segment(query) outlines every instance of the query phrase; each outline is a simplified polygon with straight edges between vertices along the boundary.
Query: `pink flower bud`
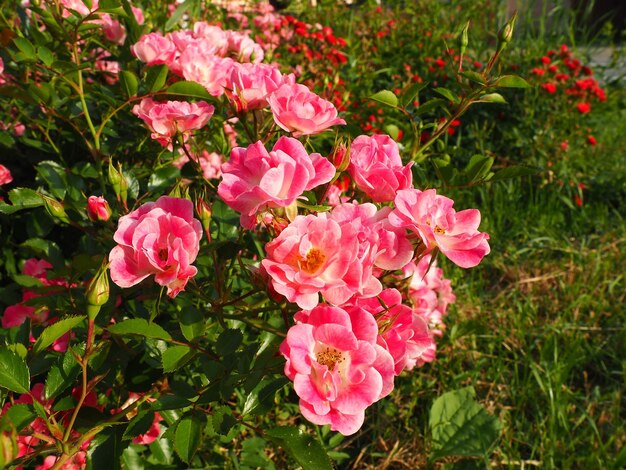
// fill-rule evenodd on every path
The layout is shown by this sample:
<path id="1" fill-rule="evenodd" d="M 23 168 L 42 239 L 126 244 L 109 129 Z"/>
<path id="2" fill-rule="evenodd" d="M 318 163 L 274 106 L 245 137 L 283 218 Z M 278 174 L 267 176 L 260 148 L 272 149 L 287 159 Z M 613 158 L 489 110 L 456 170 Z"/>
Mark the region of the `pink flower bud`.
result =
<path id="1" fill-rule="evenodd" d="M 112 213 L 111 209 L 107 201 L 103 197 L 99 196 L 89 196 L 87 204 L 87 212 L 89 219 L 95 222 L 98 221 L 107 221 L 110 217 Z"/>

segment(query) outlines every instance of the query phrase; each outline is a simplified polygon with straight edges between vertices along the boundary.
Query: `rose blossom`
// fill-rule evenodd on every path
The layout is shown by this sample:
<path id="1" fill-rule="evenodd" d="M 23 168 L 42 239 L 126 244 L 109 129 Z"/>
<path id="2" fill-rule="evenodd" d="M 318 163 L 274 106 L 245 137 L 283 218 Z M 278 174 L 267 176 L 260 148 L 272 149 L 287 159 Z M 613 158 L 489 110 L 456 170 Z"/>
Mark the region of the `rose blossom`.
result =
<path id="1" fill-rule="evenodd" d="M 305 418 L 318 425 L 330 424 L 332 430 L 347 435 L 355 433 L 363 424 L 365 408 L 387 395 L 393 390 L 393 360 L 388 352 L 376 343 L 378 328 L 373 316 L 361 309 L 355 309 L 350 313 L 338 307 L 321 305 L 308 312 L 299 312 L 295 318 L 300 322 L 290 328 L 280 350 L 286 360 L 285 373 L 294 383 L 294 388 L 300 399 L 300 410 Z"/>
<path id="2" fill-rule="evenodd" d="M 99 196 L 93 196 L 93 195 L 88 198 L 87 205 L 87 214 L 90 220 L 94 221 L 107 221 L 110 217 L 112 212 L 108 203 L 103 197 Z"/>
<path id="3" fill-rule="evenodd" d="M 190 200 L 163 196 L 155 202 L 148 202 L 129 214 L 120 218 L 118 228 L 114 235 L 114 239 L 118 244 L 109 254 L 111 280 L 119 286 L 125 288 L 135 285 L 150 275 L 155 274 L 155 280 L 159 285 L 167 287 L 169 296 L 173 298 L 184 288 L 188 280 L 196 274 L 197 269 L 191 265 L 197 256 L 202 235 L 201 223 L 193 217 L 193 205 Z"/>
<path id="4" fill-rule="evenodd" d="M 295 78 L 293 74 L 283 76 L 277 67 L 266 64 L 259 64 L 249 63 L 243 64 L 235 63 L 226 81 L 225 87 L 228 98 L 235 103 L 238 112 L 251 110 L 261 108 L 268 106 L 267 96 L 284 83 L 295 83 Z"/>
<path id="5" fill-rule="evenodd" d="M 389 220 L 392 225 L 409 229 L 419 235 L 426 248 L 426 253 L 430 252 L 437 248 L 454 263 L 463 268 L 474 267 L 491 251 L 488 243 L 489 235 L 477 230 L 480 223 L 480 212 L 476 209 L 469 209 L 457 212 L 453 208 L 454 201 L 444 196 L 438 195 L 434 189 L 423 191 L 415 189 L 399 190 L 394 202 L 396 207 L 389 216 Z"/>
<path id="6" fill-rule="evenodd" d="M 219 154 L 215 152 L 210 153 L 206 150 L 202 150 L 200 155 L 192 155 L 192 158 L 200 165 L 204 179 L 218 179 L 222 176 L 221 167 L 223 163 L 223 157 Z M 187 163 L 189 162 L 189 157 L 183 152 L 180 157 L 173 162 L 174 166 L 180 169 Z"/>
<path id="7" fill-rule="evenodd" d="M 321 132 L 332 126 L 340 124 L 347 124 L 344 120 L 337 117 L 337 111 L 333 104 L 323 99 L 311 91 L 305 85 L 297 84 L 284 84 L 268 96 L 267 100 L 271 108 L 276 124 L 284 130 L 292 133 L 294 137 L 316 134 Z"/>
<path id="8" fill-rule="evenodd" d="M 187 80 L 194 81 L 203 86 L 212 96 L 219 97 L 224 93 L 228 77 L 234 64 L 233 60 L 229 58 L 224 58 L 208 54 L 205 50 L 197 45 L 191 45 L 184 50 L 179 59 L 183 77 Z"/>
<path id="9" fill-rule="evenodd" d="M 284 136 L 275 143 L 272 151 L 268 152 L 260 141 L 245 148 L 238 147 L 232 150 L 230 160 L 222 166 L 223 179 L 218 188 L 218 194 L 230 207 L 241 213 L 241 223 L 243 227 L 251 229 L 255 227 L 257 213 L 268 208 L 286 207 L 293 203 L 303 192 L 330 181 L 336 172 L 334 166 L 319 154 L 315 153 L 308 155 L 302 143 L 296 139 Z"/>
<path id="10" fill-rule="evenodd" d="M 176 101 L 157 102 L 149 98 L 143 98 L 139 105 L 133 107 L 132 112 L 143 120 L 152 131 L 151 137 L 156 140 L 162 145 L 171 150 L 173 138 L 180 132 L 183 136 L 184 140 L 186 140 L 191 130 L 199 129 L 203 127 L 213 115 L 214 110 L 214 106 L 202 101 L 195 103 Z"/>
<path id="11" fill-rule="evenodd" d="M 4 166 L 4 165 L 0 164 L 0 186 L 13 182 L 13 178 L 11 173 L 9 169 Z"/>
<path id="12" fill-rule="evenodd" d="M 411 161 L 403 167 L 397 143 L 387 135 L 378 135 L 370 136 L 362 135 L 354 139 L 350 147 L 350 162 L 348 171 L 357 187 L 366 194 L 375 202 L 385 202 L 393 200 L 398 190 L 410 188 L 412 184 Z"/>
<path id="13" fill-rule="evenodd" d="M 168 64 L 172 64 L 177 54 L 176 47 L 170 38 L 162 36 L 160 33 L 150 33 L 141 37 L 139 41 L 130 48 L 133 54 L 141 61 L 149 65 Z"/>

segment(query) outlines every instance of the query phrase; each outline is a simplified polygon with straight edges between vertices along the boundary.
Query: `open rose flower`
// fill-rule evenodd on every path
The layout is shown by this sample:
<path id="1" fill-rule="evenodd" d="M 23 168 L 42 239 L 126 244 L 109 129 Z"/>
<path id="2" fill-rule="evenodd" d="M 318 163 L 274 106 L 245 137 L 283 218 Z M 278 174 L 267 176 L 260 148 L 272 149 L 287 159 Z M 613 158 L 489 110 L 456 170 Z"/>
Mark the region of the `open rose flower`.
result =
<path id="1" fill-rule="evenodd" d="M 235 104 L 237 111 L 245 111 L 262 108 L 268 106 L 267 98 L 268 94 L 274 91 L 284 83 L 295 83 L 295 76 L 292 74 L 284 76 L 277 67 L 266 64 L 247 63 L 243 64 L 235 63 L 227 79 L 225 87 L 229 100 Z"/>
<path id="2" fill-rule="evenodd" d="M 165 147 L 172 149 L 172 143 L 177 134 L 181 134 L 186 141 L 191 131 L 202 128 L 209 120 L 212 116 L 214 111 L 214 106 L 202 101 L 195 103 L 176 101 L 157 102 L 149 98 L 143 98 L 139 105 L 135 105 L 132 110 L 134 114 L 141 118 L 152 131 L 151 137 L 156 140 Z"/>
<path id="3" fill-rule="evenodd" d="M 301 142 L 296 139 L 283 136 L 275 144 L 272 151 L 268 152 L 260 141 L 245 148 L 237 147 L 232 151 L 230 160 L 222 166 L 223 179 L 218 188 L 218 194 L 230 207 L 241 213 L 241 223 L 243 227 L 251 229 L 256 225 L 258 213 L 269 208 L 287 207 L 305 192 L 330 181 L 336 172 L 334 166 L 319 154 L 314 153 L 309 155 Z"/>
<path id="4" fill-rule="evenodd" d="M 354 139 L 350 147 L 350 162 L 348 171 L 357 187 L 371 198 L 375 202 L 381 202 L 392 201 L 395 197 L 398 190 L 410 188 L 412 184 L 411 162 L 403 167 L 397 143 L 387 135 L 378 135 L 370 136 L 362 135 Z"/>
<path id="5" fill-rule="evenodd" d="M 170 38 L 159 33 L 151 33 L 142 36 L 138 42 L 131 46 L 132 53 L 141 61 L 148 65 L 169 64 L 173 63 L 177 53 L 177 49 L 174 43 Z"/>
<path id="6" fill-rule="evenodd" d="M 361 309 L 352 309 L 351 314 L 338 307 L 321 305 L 308 312 L 300 312 L 295 316 L 299 323 L 290 328 L 280 350 L 286 360 L 285 373 L 294 383 L 294 388 L 300 399 L 300 410 L 305 418 L 318 425 L 330 424 L 332 430 L 347 435 L 355 433 L 363 425 L 365 409 L 391 392 L 393 388 L 393 359 L 385 349 L 377 344 L 378 329 L 374 316 Z"/>
<path id="7" fill-rule="evenodd" d="M 283 85 L 266 98 L 270 105 L 276 124 L 286 131 L 291 132 L 294 137 L 316 134 L 325 130 L 332 126 L 347 123 L 342 119 L 337 117 L 337 110 L 332 103 L 328 102 L 309 90 L 305 85 L 288 83 Z"/>
<path id="8" fill-rule="evenodd" d="M 183 199 L 164 196 L 153 202 L 149 202 L 127 215 L 120 218 L 118 228 L 114 235 L 114 239 L 118 244 L 109 254 L 111 279 L 119 286 L 125 288 L 135 285 L 150 275 L 155 275 L 155 280 L 159 285 L 167 287 L 168 295 L 173 298 L 184 289 L 188 280 L 196 274 L 197 269 L 192 265 L 199 251 L 199 243 L 202 236 L 201 222 L 193 217 L 193 205 L 191 201 Z"/>
<path id="9" fill-rule="evenodd" d="M 194 81 L 200 84 L 213 96 L 218 97 L 224 94 L 224 91 L 227 84 L 227 79 L 231 71 L 234 64 L 233 60 L 229 58 L 224 58 L 208 54 L 201 44 L 188 46 L 182 53 L 180 57 L 180 64 L 183 77 L 187 80 Z"/>
<path id="10" fill-rule="evenodd" d="M 398 192 L 394 202 L 396 207 L 389 216 L 389 220 L 392 225 L 409 229 L 419 235 L 426 248 L 426 254 L 437 248 L 454 263 L 463 268 L 474 267 L 491 251 L 488 243 L 489 235 L 477 230 L 480 223 L 480 212 L 476 209 L 469 209 L 457 212 L 453 208 L 454 201 L 444 196 L 438 195 L 434 189 L 423 191 L 415 189 L 405 189 Z"/>

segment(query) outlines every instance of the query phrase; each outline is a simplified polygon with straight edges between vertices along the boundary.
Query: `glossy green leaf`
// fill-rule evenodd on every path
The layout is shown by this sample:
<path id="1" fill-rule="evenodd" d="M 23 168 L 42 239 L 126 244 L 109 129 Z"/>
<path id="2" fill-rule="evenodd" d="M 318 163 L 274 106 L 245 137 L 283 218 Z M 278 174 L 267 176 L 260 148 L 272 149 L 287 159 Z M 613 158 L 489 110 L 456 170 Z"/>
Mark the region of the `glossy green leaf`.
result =
<path id="1" fill-rule="evenodd" d="M 519 76 L 513 75 L 503 75 L 505 76 L 498 77 L 493 84 L 493 85 L 497 87 L 508 88 L 530 88 L 531 86 L 526 80 Z"/>
<path id="2" fill-rule="evenodd" d="M 31 405 L 23 404 L 15 404 L 9 407 L 3 414 L 2 418 L 9 420 L 18 432 L 25 428 L 34 421 L 37 416 Z"/>
<path id="3" fill-rule="evenodd" d="M 40 46 L 37 50 L 37 54 L 40 60 L 47 66 L 51 66 L 54 61 L 55 58 L 52 52 L 48 48 L 44 46 Z"/>
<path id="4" fill-rule="evenodd" d="M 479 457 L 486 457 L 500 435 L 501 424 L 497 418 L 489 414 L 484 407 L 475 401 L 475 392 L 472 386 L 449 392 L 436 399 L 431 408 L 429 423 L 432 435 L 432 449 L 430 459 L 437 459 L 450 456 Z"/>
<path id="5" fill-rule="evenodd" d="M 482 95 L 479 100 L 481 102 L 494 103 L 507 104 L 507 102 L 504 98 L 503 96 L 498 93 L 491 93 L 483 95 Z"/>
<path id="6" fill-rule="evenodd" d="M 293 426 L 281 426 L 267 431 L 266 436 L 276 445 L 281 447 L 286 450 L 299 465 L 305 470 L 332 470 L 333 466 L 329 457 L 320 442 L 300 429 Z"/>
<path id="7" fill-rule="evenodd" d="M 28 367 L 26 363 L 20 356 L 6 348 L 0 349 L 0 386 L 14 392 L 21 393 L 26 393 L 30 391 L 30 375 Z"/>
<path id="8" fill-rule="evenodd" d="M 167 188 L 173 185 L 180 176 L 180 169 L 179 169 L 172 165 L 170 165 L 157 170 L 151 174 L 148 183 L 148 187 L 149 191 L 156 192 L 163 192 Z"/>
<path id="9" fill-rule="evenodd" d="M 401 101 L 401 106 L 405 107 L 412 103 L 418 96 L 420 91 L 424 89 L 428 84 L 428 82 L 423 82 L 421 83 L 414 83 L 404 91 L 400 99 Z"/>
<path id="10" fill-rule="evenodd" d="M 145 434 L 150 428 L 154 420 L 155 413 L 151 411 L 140 411 L 129 423 L 122 437 L 123 441 L 124 440 L 132 439 L 141 434 Z"/>
<path id="11" fill-rule="evenodd" d="M 45 349 L 62 336 L 80 324 L 87 317 L 83 316 L 75 316 L 66 318 L 65 318 L 45 328 L 33 346 L 33 354 L 37 354 Z"/>
<path id="12" fill-rule="evenodd" d="M 126 97 L 132 97 L 137 94 L 138 86 L 138 80 L 134 73 L 127 70 L 122 70 L 119 74 L 120 84 L 123 90 Z"/>
<path id="13" fill-rule="evenodd" d="M 473 183 L 479 181 L 487 176 L 488 172 L 489 173 L 494 162 L 494 158 L 481 155 L 475 155 L 471 157 L 471 158 L 467 166 L 464 171 L 465 175 L 467 179 L 467 183 Z"/>
<path id="14" fill-rule="evenodd" d="M 471 81 L 481 85 L 485 85 L 486 83 L 485 77 L 481 74 L 477 72 L 471 71 L 464 71 L 459 74 L 463 77 L 466 78 Z"/>
<path id="15" fill-rule="evenodd" d="M 435 88 L 432 90 L 455 104 L 460 102 L 460 98 L 453 92 L 450 90 L 446 88 L 438 87 L 440 88 Z"/>
<path id="16" fill-rule="evenodd" d="M 213 98 L 207 91 L 203 86 L 198 83 L 190 81 L 180 81 L 173 84 L 166 89 L 167 94 L 174 95 L 178 95 L 193 98 L 208 100 L 212 100 Z"/>
<path id="17" fill-rule="evenodd" d="M 190 307 L 185 307 L 179 314 L 179 323 L 182 334 L 188 341 L 192 341 L 205 333 L 205 321 L 203 315 L 197 309 Z"/>
<path id="18" fill-rule="evenodd" d="M 224 355 L 235 352 L 243 340 L 243 336 L 240 330 L 236 329 L 229 329 L 223 331 L 219 336 L 216 342 L 215 347 L 220 355 Z"/>
<path id="19" fill-rule="evenodd" d="M 0 213 L 7 214 L 11 214 L 20 210 L 38 207 L 44 204 L 42 197 L 34 190 L 27 188 L 16 188 L 9 191 L 9 199 L 12 204 L 0 203 Z"/>
<path id="20" fill-rule="evenodd" d="M 174 440 L 174 448 L 179 457 L 186 463 L 190 463 L 198 448 L 200 443 L 206 418 L 203 416 L 195 414 L 190 414 L 182 418 L 177 425 Z"/>
<path id="21" fill-rule="evenodd" d="M 76 361 L 71 351 L 67 351 L 57 363 L 50 370 L 46 379 L 44 393 L 47 400 L 55 397 L 72 385 L 74 385 L 75 378 L 80 372 L 80 366 Z"/>
<path id="22" fill-rule="evenodd" d="M 398 103 L 398 99 L 396 95 L 392 91 L 388 90 L 382 90 L 369 97 L 369 99 L 386 105 L 392 107 L 397 107 Z"/>
<path id="23" fill-rule="evenodd" d="M 108 327 L 108 331 L 113 334 L 123 336 L 139 336 L 156 339 L 171 340 L 171 335 L 159 325 L 154 323 L 149 323 L 146 319 L 129 319 Z"/>
<path id="24" fill-rule="evenodd" d="M 15 37 L 13 41 L 18 50 L 22 52 L 24 59 L 33 60 L 33 62 L 36 58 L 35 48 L 31 42 L 27 39 L 23 37 Z"/>
<path id="25" fill-rule="evenodd" d="M 290 381 L 285 377 L 281 377 L 268 383 L 267 382 L 263 382 L 250 393 L 247 398 L 242 411 L 242 415 L 253 414 L 257 415 L 267 412 L 271 407 L 273 405 L 276 392 L 284 387 Z"/>
<path id="26" fill-rule="evenodd" d="M 168 373 L 173 372 L 183 366 L 195 356 L 195 351 L 188 347 L 181 345 L 177 345 L 169 348 L 163 352 L 162 356 L 163 372 Z"/>
<path id="27" fill-rule="evenodd" d="M 156 92 L 162 89 L 166 82 L 169 70 L 167 64 L 162 64 L 149 67 L 146 73 L 145 82 L 146 87 L 149 92 Z"/>

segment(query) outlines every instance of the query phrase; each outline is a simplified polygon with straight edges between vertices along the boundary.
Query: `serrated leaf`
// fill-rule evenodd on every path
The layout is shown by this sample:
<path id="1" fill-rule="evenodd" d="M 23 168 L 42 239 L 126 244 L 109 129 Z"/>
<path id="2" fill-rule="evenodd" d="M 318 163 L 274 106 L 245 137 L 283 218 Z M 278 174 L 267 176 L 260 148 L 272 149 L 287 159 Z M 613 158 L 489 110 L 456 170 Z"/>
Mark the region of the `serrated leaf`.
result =
<path id="1" fill-rule="evenodd" d="M 180 177 L 180 169 L 176 168 L 176 167 L 172 165 L 170 166 L 164 167 L 152 173 L 149 179 L 148 184 L 148 190 L 154 192 L 160 192 L 167 188 L 171 186 L 175 183 L 176 179 Z"/>
<path id="2" fill-rule="evenodd" d="M 39 207 L 45 204 L 41 196 L 34 190 L 27 188 L 16 188 L 9 191 L 9 198 L 12 204 L 0 203 L 0 213 L 7 214 L 12 214 L 20 210 Z"/>
<path id="3" fill-rule="evenodd" d="M 171 340 L 171 335 L 159 325 L 154 323 L 150 323 L 144 319 L 129 319 L 108 327 L 108 331 L 113 334 L 124 336 L 140 336 L 155 339 Z"/>
<path id="4" fill-rule="evenodd" d="M 20 431 L 33 422 L 37 416 L 32 407 L 32 406 L 25 404 L 14 404 L 8 408 L 2 417 L 3 419 L 7 418 L 12 423 L 18 433 Z"/>
<path id="5" fill-rule="evenodd" d="M 15 46 L 22 52 L 24 59 L 34 60 L 36 59 L 35 48 L 29 40 L 25 38 L 21 37 L 17 37 L 13 39 Z"/>
<path id="6" fill-rule="evenodd" d="M 480 180 L 484 178 L 489 172 L 494 162 L 494 158 L 481 155 L 475 155 L 471 157 L 471 158 L 467 166 L 464 171 L 465 175 L 467 179 L 467 183 L 472 183 Z"/>
<path id="7" fill-rule="evenodd" d="M 460 101 L 460 98 L 454 93 L 450 90 L 446 88 L 438 87 L 440 88 L 435 88 L 432 90 L 445 98 L 450 101 L 456 104 Z"/>
<path id="8" fill-rule="evenodd" d="M 54 61 L 55 58 L 52 52 L 48 48 L 44 46 L 40 46 L 37 50 L 37 54 L 41 61 L 47 66 L 51 66 Z"/>
<path id="9" fill-rule="evenodd" d="M 178 345 L 169 348 L 162 353 L 162 361 L 164 373 L 168 373 L 173 372 L 183 366 L 195 356 L 195 351 L 186 346 Z"/>
<path id="10" fill-rule="evenodd" d="M 76 361 L 71 351 L 67 351 L 56 365 L 52 366 L 46 380 L 44 392 L 47 400 L 55 397 L 74 384 L 74 380 L 80 371 L 80 366 Z"/>
<path id="11" fill-rule="evenodd" d="M 84 316 L 75 316 L 66 318 L 46 327 L 38 338 L 33 347 L 33 354 L 37 354 L 45 349 L 62 336 L 80 324 L 86 317 Z"/>
<path id="12" fill-rule="evenodd" d="M 481 85 L 485 85 L 486 83 L 485 77 L 481 74 L 477 72 L 471 71 L 464 71 L 459 74 L 463 77 L 466 78 L 471 81 Z"/>
<path id="13" fill-rule="evenodd" d="M 213 411 L 210 417 L 209 428 L 212 433 L 219 436 L 226 437 L 230 434 L 237 422 L 237 421 L 232 415 L 230 408 L 223 406 L 213 410 Z"/>
<path id="14" fill-rule="evenodd" d="M 148 68 L 145 79 L 145 84 L 148 91 L 152 93 L 161 90 L 164 86 L 166 82 L 168 73 L 168 66 L 165 64 L 160 64 Z"/>
<path id="15" fill-rule="evenodd" d="M 155 413 L 151 411 L 140 411 L 129 423 L 122 437 L 122 440 L 134 439 L 138 435 L 146 433 L 150 428 L 154 420 Z"/>
<path id="16" fill-rule="evenodd" d="M 401 103 L 403 107 L 405 107 L 412 103 L 419 94 L 419 92 L 427 86 L 429 82 L 424 82 L 422 83 L 415 83 L 408 87 L 404 92 L 401 97 Z"/>
<path id="17" fill-rule="evenodd" d="M 434 98 L 424 103 L 419 105 L 413 112 L 416 116 L 421 116 L 419 115 L 425 114 L 439 107 L 444 107 L 446 101 L 440 98 Z"/>
<path id="18" fill-rule="evenodd" d="M 205 321 L 203 315 L 196 309 L 189 307 L 185 307 L 179 314 L 179 323 L 182 334 L 188 341 L 192 341 L 197 338 L 203 335 L 205 331 Z"/>
<path id="19" fill-rule="evenodd" d="M 68 185 L 65 173 L 65 168 L 53 161 L 42 161 L 37 166 L 37 172 L 43 180 L 47 183 L 51 193 L 56 197 L 60 199 L 64 199 L 66 194 Z"/>
<path id="20" fill-rule="evenodd" d="M 120 84 L 126 96 L 129 97 L 135 96 L 137 94 L 138 86 L 138 80 L 136 76 L 131 72 L 127 70 L 124 70 L 119 73 Z"/>
<path id="21" fill-rule="evenodd" d="M 15 353 L 3 347 L 0 351 L 0 386 L 17 393 L 28 393 L 30 390 L 30 376 L 28 367 L 25 361 Z"/>
<path id="22" fill-rule="evenodd" d="M 184 96 L 192 98 L 197 98 L 207 100 L 214 99 L 207 91 L 203 86 L 198 83 L 190 81 L 180 81 L 173 84 L 166 89 L 166 93 L 172 95 L 177 95 Z"/>
<path id="23" fill-rule="evenodd" d="M 300 429 L 293 426 L 281 426 L 267 431 L 266 436 L 276 445 L 285 449 L 304 470 L 332 470 L 333 468 L 331 461 L 320 442 Z"/>
<path id="24" fill-rule="evenodd" d="M 539 168 L 535 168 L 523 166 L 510 166 L 499 171 L 494 174 L 489 180 L 491 182 L 499 181 L 518 177 L 527 176 L 539 173 L 541 171 Z"/>
<path id="25" fill-rule="evenodd" d="M 151 409 L 155 411 L 174 410 L 185 408 L 191 405 L 191 402 L 185 398 L 177 395 L 171 394 L 164 394 L 159 397 L 156 401 L 151 404 Z"/>
<path id="26" fill-rule="evenodd" d="M 398 99 L 396 95 L 392 91 L 388 90 L 382 90 L 370 96 L 369 99 L 386 105 L 392 107 L 397 107 L 398 103 Z"/>
<path id="27" fill-rule="evenodd" d="M 269 410 L 274 401 L 274 399 L 276 392 L 284 387 L 290 381 L 285 377 L 281 377 L 275 380 L 274 380 L 269 383 L 265 382 L 256 387 L 248 396 L 241 414 L 244 416 L 251 413 L 256 414 L 264 413 Z"/>
<path id="28" fill-rule="evenodd" d="M 488 94 L 482 95 L 478 101 L 481 102 L 494 103 L 507 104 L 507 102 L 504 98 L 503 96 L 498 93 L 492 93 Z"/>
<path id="29" fill-rule="evenodd" d="M 241 343 L 243 339 L 243 335 L 240 330 L 236 329 L 229 329 L 223 331 L 219 336 L 217 340 L 215 345 L 216 349 L 220 355 L 224 355 L 235 352 Z"/>
<path id="30" fill-rule="evenodd" d="M 192 414 L 183 417 L 179 422 L 176 428 L 174 439 L 174 449 L 181 459 L 186 463 L 190 463 L 197 450 L 201 440 L 203 428 L 205 424 L 205 417 L 196 414 Z"/>
<path id="31" fill-rule="evenodd" d="M 501 425 L 497 418 L 490 415 L 482 405 L 475 401 L 475 392 L 472 386 L 449 392 L 436 399 L 431 408 L 429 424 L 433 441 L 430 459 L 437 459 L 449 456 L 480 457 L 487 457 L 490 450 L 500 435 Z"/>
<path id="32" fill-rule="evenodd" d="M 513 75 L 503 75 L 505 76 L 498 77 L 493 84 L 493 85 L 497 87 L 508 88 L 530 88 L 531 86 L 526 80 L 519 76 Z"/>

